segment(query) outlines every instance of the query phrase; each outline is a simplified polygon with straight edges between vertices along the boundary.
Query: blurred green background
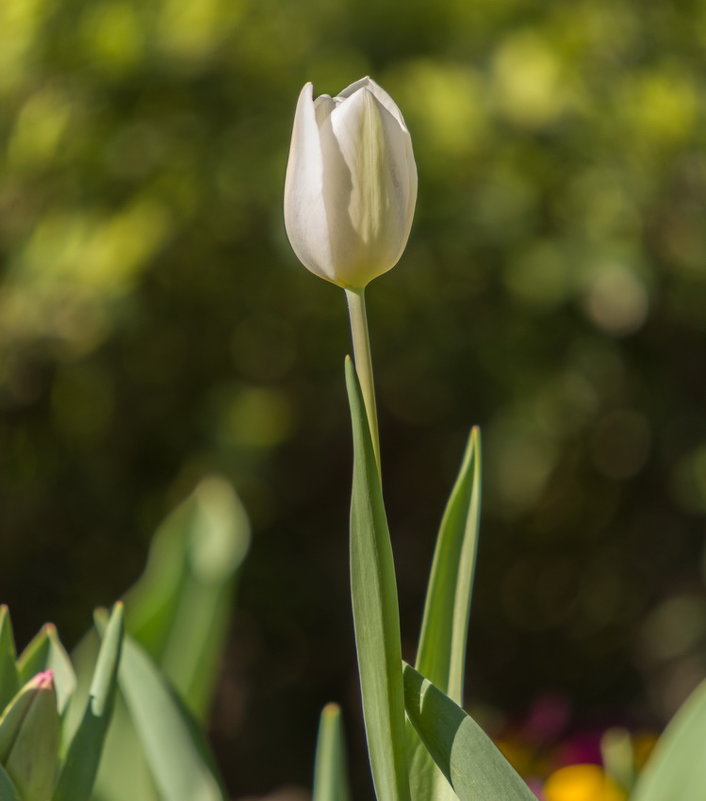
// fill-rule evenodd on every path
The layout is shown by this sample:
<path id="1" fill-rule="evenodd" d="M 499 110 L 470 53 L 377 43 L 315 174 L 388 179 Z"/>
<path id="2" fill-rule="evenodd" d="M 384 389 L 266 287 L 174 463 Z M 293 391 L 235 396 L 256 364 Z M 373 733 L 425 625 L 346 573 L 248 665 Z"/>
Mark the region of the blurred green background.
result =
<path id="1" fill-rule="evenodd" d="M 0 7 L 0 600 L 10 603 L 20 643 L 48 618 L 56 621 L 70 644 L 86 627 L 93 605 L 110 602 L 141 573 L 149 538 L 161 517 L 207 472 L 221 471 L 235 483 L 252 517 L 254 532 L 213 720 L 213 738 L 234 797 L 308 783 L 318 709 L 330 699 L 345 704 L 356 771 L 364 768 L 347 585 L 347 511 L 351 457 L 342 360 L 349 347 L 343 292 L 309 275 L 290 252 L 282 224 L 281 195 L 294 104 L 304 81 L 330 94 L 369 73 L 397 99 L 412 132 L 421 185 L 415 223 L 403 262 L 368 290 L 379 400 L 386 490 L 398 568 L 405 641 L 415 641 L 435 530 L 471 423 L 482 425 L 485 453 L 484 519 L 472 625 L 468 685 L 471 698 L 518 718 L 542 691 L 569 697 L 576 726 L 606 720 L 658 725 L 706 670 L 703 536 L 706 501 L 706 1 L 663 2 L 476 0 L 395 3 L 384 0 L 6 0 Z"/>

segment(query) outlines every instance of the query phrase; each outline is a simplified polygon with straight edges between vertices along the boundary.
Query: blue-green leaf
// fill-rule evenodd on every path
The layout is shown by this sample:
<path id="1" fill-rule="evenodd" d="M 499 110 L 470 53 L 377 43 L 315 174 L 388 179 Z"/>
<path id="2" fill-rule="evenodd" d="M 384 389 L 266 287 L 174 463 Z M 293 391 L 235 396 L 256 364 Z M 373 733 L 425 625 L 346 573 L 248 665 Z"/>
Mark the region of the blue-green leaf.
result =
<path id="1" fill-rule="evenodd" d="M 354 457 L 350 531 L 351 585 L 354 624 L 367 740 L 374 783 L 378 801 L 410 801 L 405 735 L 404 701 L 402 684 L 399 615 L 394 565 L 382 493 L 380 476 L 376 462 L 359 382 L 350 358 L 346 362 L 346 381 L 352 421 Z"/>
<path id="2" fill-rule="evenodd" d="M 70 743 L 52 801 L 87 801 L 91 796 L 106 735 L 111 718 L 117 685 L 117 674 L 120 658 L 123 634 L 123 604 L 117 603 L 114 608 L 105 630 L 82 719 Z"/>
<path id="3" fill-rule="evenodd" d="M 314 776 L 313 801 L 349 801 L 350 795 L 344 739 L 341 718 L 341 711 L 338 705 L 331 703 L 324 707 L 321 714 L 317 745 Z"/>
<path id="4" fill-rule="evenodd" d="M 21 801 L 18 793 L 11 779 L 8 775 L 4 768 L 0 764 L 0 801 Z"/>
<path id="5" fill-rule="evenodd" d="M 0 716 L 5 707 L 15 695 L 21 686 L 16 664 L 16 653 L 14 639 L 8 607 L 0 604 Z"/>
<path id="6" fill-rule="evenodd" d="M 406 708 L 408 716 L 427 749 L 461 801 L 536 801 L 536 797 L 476 722 L 453 701 L 409 665 L 404 665 L 404 679 Z"/>
<path id="7" fill-rule="evenodd" d="M 227 482 L 219 477 L 210 477 L 201 482 L 194 491 L 160 526 L 153 540 L 147 568 L 137 584 L 125 595 L 125 629 L 150 657 L 191 713 L 201 721 L 207 714 L 224 646 L 228 619 L 232 611 L 236 575 L 249 543 L 249 525 L 242 505 Z M 139 733 L 119 691 L 106 742 L 94 793 L 94 801 L 158 801 L 159 796 Z M 76 694 L 84 704 L 98 646 L 97 638 L 93 632 L 83 640 L 73 655 L 79 678 L 79 689 Z M 83 708 L 81 704 L 72 703 L 68 729 L 75 728 Z"/>
<path id="8" fill-rule="evenodd" d="M 205 741 L 185 708 L 168 686 L 152 661 L 138 644 L 126 635 L 123 644 L 123 651 L 119 671 L 119 684 L 129 714 L 145 755 L 154 783 L 163 801 L 223 801 L 224 797 L 214 771 Z"/>
<path id="9" fill-rule="evenodd" d="M 201 720 L 208 714 L 232 609 L 235 575 L 247 552 L 250 535 L 248 519 L 240 501 L 227 481 L 215 475 L 202 481 L 195 490 L 161 525 L 154 537 L 145 573 L 126 597 L 126 629 L 157 663 L 192 713 Z"/>
<path id="10" fill-rule="evenodd" d="M 480 494 L 481 462 L 479 429 L 474 426 L 469 437 L 461 468 L 444 513 L 438 537 L 426 598 L 422 627 L 415 667 L 458 704 L 463 704 L 463 687 L 469 615 L 477 549 L 480 508 Z"/>
<path id="11" fill-rule="evenodd" d="M 693 692 L 678 711 L 663 733 L 637 782 L 631 801 L 703 801 L 706 791 L 706 679 Z"/>
<path id="12" fill-rule="evenodd" d="M 477 550 L 480 508 L 481 459 L 479 430 L 475 426 L 471 431 L 461 467 L 443 516 L 437 540 L 427 593 L 416 663 L 417 669 L 453 700 L 462 705 L 469 613 Z M 410 734 L 410 788 L 414 801 L 444 801 L 455 798 L 448 783 L 441 774 L 412 727 Z"/>

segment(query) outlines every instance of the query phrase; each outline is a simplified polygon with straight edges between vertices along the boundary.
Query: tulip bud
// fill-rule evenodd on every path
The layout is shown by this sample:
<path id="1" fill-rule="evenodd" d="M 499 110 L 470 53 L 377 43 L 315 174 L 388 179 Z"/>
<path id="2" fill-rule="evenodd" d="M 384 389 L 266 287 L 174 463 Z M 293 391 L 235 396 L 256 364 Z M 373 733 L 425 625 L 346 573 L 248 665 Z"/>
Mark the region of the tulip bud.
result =
<path id="1" fill-rule="evenodd" d="M 0 762 L 12 780 L 22 801 L 46 801 L 52 796 L 59 764 L 59 743 L 60 721 L 57 706 L 57 699 L 52 670 L 38 674 L 21 689 L 6 709 L 0 721 Z"/>
<path id="2" fill-rule="evenodd" d="M 410 136 L 400 111 L 390 96 L 372 80 L 366 77 L 349 86 L 334 98 L 324 94 L 314 100 L 312 83 L 306 84 L 300 94 L 296 110 L 285 183 L 284 212 L 287 235 L 297 256 L 310 271 L 344 288 L 360 290 L 374 278 L 391 269 L 399 260 L 409 236 L 417 194 L 417 174 Z"/>

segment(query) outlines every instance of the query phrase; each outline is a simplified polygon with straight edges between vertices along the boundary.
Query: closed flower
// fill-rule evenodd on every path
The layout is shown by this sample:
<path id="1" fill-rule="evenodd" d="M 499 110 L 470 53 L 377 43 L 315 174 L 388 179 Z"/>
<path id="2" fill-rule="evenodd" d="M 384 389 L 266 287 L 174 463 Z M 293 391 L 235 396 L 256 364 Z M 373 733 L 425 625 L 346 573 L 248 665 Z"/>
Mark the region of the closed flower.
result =
<path id="1" fill-rule="evenodd" d="M 0 718 L 0 762 L 15 786 L 22 801 L 47 801 L 52 795 L 59 764 L 60 719 L 57 707 L 57 695 L 52 671 L 48 670 L 38 674 L 24 685 L 7 707 Z"/>
<path id="2" fill-rule="evenodd" d="M 410 136 L 401 113 L 391 97 L 370 78 L 363 78 L 345 89 L 335 98 L 323 94 L 314 100 L 312 83 L 305 84 L 297 104 L 285 184 L 284 212 L 287 234 L 297 256 L 308 269 L 323 278 L 347 289 L 362 289 L 371 280 L 392 268 L 400 258 L 409 236 L 417 194 L 417 175 Z"/>

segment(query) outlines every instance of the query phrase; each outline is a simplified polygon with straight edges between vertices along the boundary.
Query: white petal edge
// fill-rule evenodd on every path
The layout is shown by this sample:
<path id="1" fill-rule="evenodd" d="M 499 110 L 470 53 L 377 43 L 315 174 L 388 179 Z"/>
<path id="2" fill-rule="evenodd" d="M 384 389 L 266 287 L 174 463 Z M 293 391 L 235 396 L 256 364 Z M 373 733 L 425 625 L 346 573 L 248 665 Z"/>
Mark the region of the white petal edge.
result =
<path id="1" fill-rule="evenodd" d="M 314 102 L 312 83 L 307 83 L 301 90 L 297 103 L 285 180 L 284 203 L 285 226 L 290 243 L 296 255 L 308 269 L 326 280 L 336 282 L 332 264 L 328 222 L 323 197 L 323 162 Z"/>

